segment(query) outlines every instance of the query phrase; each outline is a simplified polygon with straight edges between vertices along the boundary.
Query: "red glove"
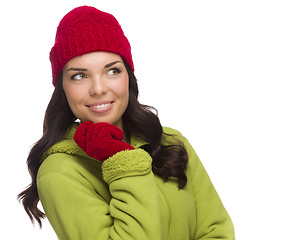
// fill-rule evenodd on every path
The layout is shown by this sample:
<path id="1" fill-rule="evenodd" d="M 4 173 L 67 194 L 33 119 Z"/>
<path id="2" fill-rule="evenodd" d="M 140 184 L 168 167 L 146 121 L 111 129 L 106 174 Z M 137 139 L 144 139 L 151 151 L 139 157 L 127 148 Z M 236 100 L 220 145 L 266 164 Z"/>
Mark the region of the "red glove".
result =
<path id="1" fill-rule="evenodd" d="M 125 150 L 132 150 L 135 148 L 127 143 L 122 141 L 124 134 L 122 130 L 115 126 L 115 125 L 103 122 L 98 123 L 94 123 L 87 121 L 79 125 L 74 135 L 74 140 L 89 156 L 98 160 L 103 161 L 108 158 L 112 156 L 118 152 Z"/>

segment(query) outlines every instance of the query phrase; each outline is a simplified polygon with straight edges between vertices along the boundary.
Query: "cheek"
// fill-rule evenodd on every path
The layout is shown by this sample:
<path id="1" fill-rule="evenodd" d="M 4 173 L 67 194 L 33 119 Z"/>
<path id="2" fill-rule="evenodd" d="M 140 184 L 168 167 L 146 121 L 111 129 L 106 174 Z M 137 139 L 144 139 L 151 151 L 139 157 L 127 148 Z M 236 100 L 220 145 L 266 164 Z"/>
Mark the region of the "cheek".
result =
<path id="1" fill-rule="evenodd" d="M 116 96 L 117 94 L 122 101 L 122 104 L 127 106 L 123 106 L 126 107 L 127 107 L 128 102 L 129 98 L 129 83 L 128 79 L 124 79 L 120 84 L 117 85 L 115 89 L 116 89 Z"/>
<path id="2" fill-rule="evenodd" d="M 68 101 L 70 105 L 72 105 L 76 103 L 79 99 L 79 97 L 76 92 L 76 91 L 70 88 L 66 88 L 68 89 L 65 89 L 65 93 Z"/>
<path id="3" fill-rule="evenodd" d="M 74 114 L 76 115 L 77 114 L 76 112 L 79 105 L 81 103 L 83 99 L 83 95 L 82 92 L 84 91 L 77 89 L 79 88 L 69 86 L 65 86 L 64 89 L 65 93 L 69 106 Z"/>

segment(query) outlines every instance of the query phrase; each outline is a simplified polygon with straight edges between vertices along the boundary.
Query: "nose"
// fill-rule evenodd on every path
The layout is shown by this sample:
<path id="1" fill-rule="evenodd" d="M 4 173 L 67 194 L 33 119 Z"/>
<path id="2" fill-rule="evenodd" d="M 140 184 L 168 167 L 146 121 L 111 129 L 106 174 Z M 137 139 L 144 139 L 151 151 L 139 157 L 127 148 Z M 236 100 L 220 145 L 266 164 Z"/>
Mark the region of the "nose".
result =
<path id="1" fill-rule="evenodd" d="M 107 91 L 107 87 L 105 82 L 102 77 L 97 76 L 92 79 L 91 80 L 89 91 L 89 94 L 92 96 L 101 95 L 106 93 Z"/>

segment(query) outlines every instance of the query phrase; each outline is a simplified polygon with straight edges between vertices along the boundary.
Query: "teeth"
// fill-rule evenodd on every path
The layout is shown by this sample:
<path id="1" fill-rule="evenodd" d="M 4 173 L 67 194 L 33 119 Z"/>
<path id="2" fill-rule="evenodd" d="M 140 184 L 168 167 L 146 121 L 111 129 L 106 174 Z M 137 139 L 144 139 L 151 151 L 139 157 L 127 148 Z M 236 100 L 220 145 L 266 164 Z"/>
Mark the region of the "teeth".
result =
<path id="1" fill-rule="evenodd" d="M 96 108 L 104 108 L 112 104 L 110 103 L 105 103 L 107 104 L 95 105 L 92 107 Z"/>

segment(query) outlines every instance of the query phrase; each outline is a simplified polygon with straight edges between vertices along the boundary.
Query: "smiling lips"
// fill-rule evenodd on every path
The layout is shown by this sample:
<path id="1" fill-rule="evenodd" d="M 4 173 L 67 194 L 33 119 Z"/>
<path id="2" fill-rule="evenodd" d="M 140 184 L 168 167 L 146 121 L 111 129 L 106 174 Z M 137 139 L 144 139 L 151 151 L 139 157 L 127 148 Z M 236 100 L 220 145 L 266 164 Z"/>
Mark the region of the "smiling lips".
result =
<path id="1" fill-rule="evenodd" d="M 99 102 L 92 104 L 94 105 L 86 105 L 90 110 L 96 113 L 104 113 L 110 110 L 113 106 L 114 102 L 112 101 L 101 101 L 103 102 Z"/>

